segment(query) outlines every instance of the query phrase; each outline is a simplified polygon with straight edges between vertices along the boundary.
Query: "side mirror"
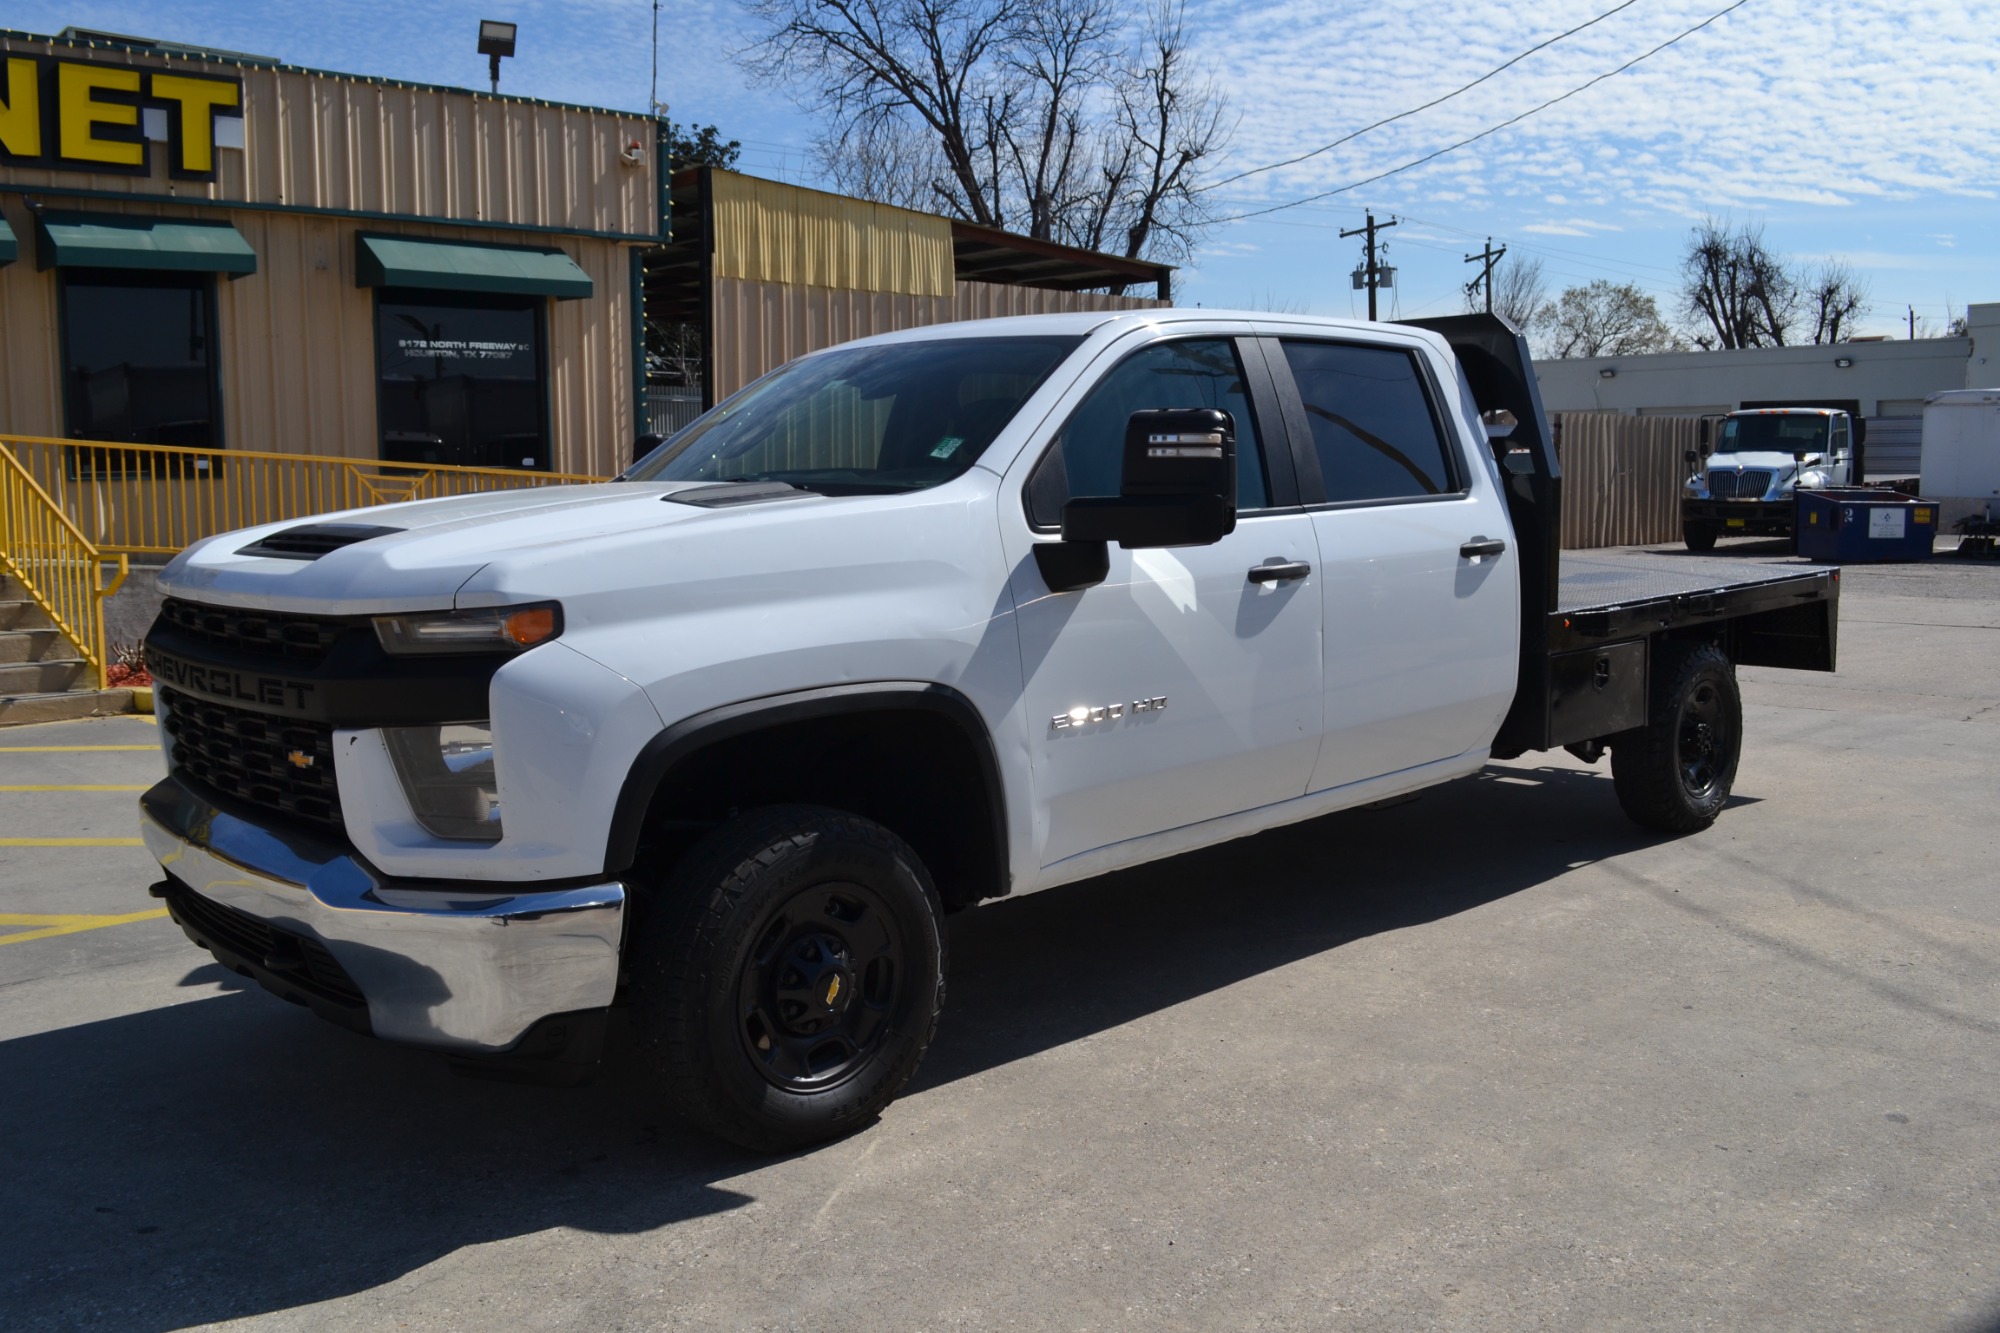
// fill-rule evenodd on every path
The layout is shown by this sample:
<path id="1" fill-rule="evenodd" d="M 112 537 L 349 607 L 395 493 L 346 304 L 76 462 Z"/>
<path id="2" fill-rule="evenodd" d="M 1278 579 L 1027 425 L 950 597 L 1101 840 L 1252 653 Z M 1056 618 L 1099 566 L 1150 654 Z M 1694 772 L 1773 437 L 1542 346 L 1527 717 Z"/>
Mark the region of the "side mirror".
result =
<path id="1" fill-rule="evenodd" d="M 1696 450 L 1690 449 L 1684 451 L 1684 462 L 1690 465 L 1696 464 L 1698 456 Z"/>
<path id="2" fill-rule="evenodd" d="M 1711 433 L 1711 420 L 1707 418 L 1701 418 L 1698 424 L 1698 443 L 1705 450 L 1710 441 Z"/>
<path id="3" fill-rule="evenodd" d="M 1120 494 L 1115 497 L 1082 497 L 1070 500 L 1063 508 L 1062 527 L 1064 543 L 1116 542 L 1124 549 L 1209 545 L 1234 531 L 1236 519 L 1236 450 L 1233 417 L 1220 409 L 1168 409 L 1133 412 L 1126 426 Z"/>

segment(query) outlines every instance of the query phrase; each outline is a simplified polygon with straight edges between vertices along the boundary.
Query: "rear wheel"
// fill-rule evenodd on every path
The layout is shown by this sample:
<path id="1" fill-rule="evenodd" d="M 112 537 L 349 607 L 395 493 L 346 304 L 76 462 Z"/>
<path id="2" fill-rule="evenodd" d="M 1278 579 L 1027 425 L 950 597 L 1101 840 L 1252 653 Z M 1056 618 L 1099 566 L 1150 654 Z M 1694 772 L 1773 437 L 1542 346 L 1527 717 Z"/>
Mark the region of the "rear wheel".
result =
<path id="1" fill-rule="evenodd" d="M 1647 725 L 1611 739 L 1612 771 L 1617 798 L 1628 816 L 1646 828 L 1676 834 L 1696 832 L 1712 824 L 1730 795 L 1741 749 L 1741 702 L 1732 664 L 1718 647 L 1704 645 L 1663 645 L 1653 661 Z"/>
<path id="2" fill-rule="evenodd" d="M 783 1151 L 839 1137 L 870 1124 L 914 1073 L 934 1032 L 943 997 L 943 913 L 928 875 L 912 850 L 887 829 L 855 816 L 817 807 L 785 806 L 750 812 L 708 835 L 675 869 L 634 945 L 634 1024 L 672 1109 L 702 1129 L 756 1151 Z"/>
<path id="3" fill-rule="evenodd" d="M 1683 525 L 1683 538 L 1687 549 L 1692 552 L 1706 552 L 1712 550 L 1716 544 L 1718 533 L 1714 527 L 1686 521 Z"/>

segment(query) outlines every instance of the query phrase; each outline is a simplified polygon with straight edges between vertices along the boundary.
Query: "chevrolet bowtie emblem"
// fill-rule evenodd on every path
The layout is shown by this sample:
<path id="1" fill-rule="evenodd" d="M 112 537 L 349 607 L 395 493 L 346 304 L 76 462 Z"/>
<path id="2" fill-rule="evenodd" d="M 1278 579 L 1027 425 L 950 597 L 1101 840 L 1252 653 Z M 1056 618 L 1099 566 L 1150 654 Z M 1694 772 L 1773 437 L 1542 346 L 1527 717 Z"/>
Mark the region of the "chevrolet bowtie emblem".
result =
<path id="1" fill-rule="evenodd" d="M 292 750 L 287 752 L 286 757 L 287 761 L 296 768 L 305 769 L 313 767 L 316 762 L 315 756 L 299 750 Z"/>

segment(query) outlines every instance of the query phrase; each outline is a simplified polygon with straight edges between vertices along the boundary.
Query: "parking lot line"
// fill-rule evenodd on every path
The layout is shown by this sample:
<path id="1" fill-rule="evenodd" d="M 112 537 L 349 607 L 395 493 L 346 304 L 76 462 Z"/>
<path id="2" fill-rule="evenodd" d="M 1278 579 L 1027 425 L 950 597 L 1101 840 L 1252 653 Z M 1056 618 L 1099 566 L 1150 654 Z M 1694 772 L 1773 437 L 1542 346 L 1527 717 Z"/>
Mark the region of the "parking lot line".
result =
<path id="1" fill-rule="evenodd" d="M 136 745 L 30 746 L 14 746 L 0 745 L 0 753 L 67 753 L 100 752 L 159 752 L 158 744 Z"/>
<path id="2" fill-rule="evenodd" d="M 83 792 L 142 792 L 150 789 L 144 784 L 125 785 L 109 784 L 73 784 L 67 785 L 27 784 L 23 785 L 0 785 L 0 793 Z"/>
<path id="3" fill-rule="evenodd" d="M 16 933 L 0 934 L 0 946 L 160 918 L 168 914 L 164 907 L 131 913 L 106 915 L 0 913 L 0 927 L 28 927 Z"/>
<path id="4" fill-rule="evenodd" d="M 143 840 L 135 837 L 119 838 L 67 838 L 63 837 L 25 838 L 0 838 L 0 847 L 143 847 Z"/>

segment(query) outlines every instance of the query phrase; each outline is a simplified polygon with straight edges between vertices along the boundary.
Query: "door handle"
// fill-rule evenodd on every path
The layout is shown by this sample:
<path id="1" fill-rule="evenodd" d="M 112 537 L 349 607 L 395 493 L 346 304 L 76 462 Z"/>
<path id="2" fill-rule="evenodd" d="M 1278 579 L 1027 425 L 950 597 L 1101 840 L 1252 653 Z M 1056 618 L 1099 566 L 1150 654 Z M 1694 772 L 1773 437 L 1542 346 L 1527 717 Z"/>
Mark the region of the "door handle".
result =
<path id="1" fill-rule="evenodd" d="M 1459 554 L 1464 558 L 1476 558 L 1501 555 L 1506 549 L 1506 541 L 1499 539 L 1475 538 L 1460 545 Z"/>
<path id="2" fill-rule="evenodd" d="M 1302 561 L 1268 563 L 1253 567 L 1248 572 L 1249 581 L 1256 583 L 1270 583 L 1303 578 L 1311 573 L 1310 563 Z"/>

